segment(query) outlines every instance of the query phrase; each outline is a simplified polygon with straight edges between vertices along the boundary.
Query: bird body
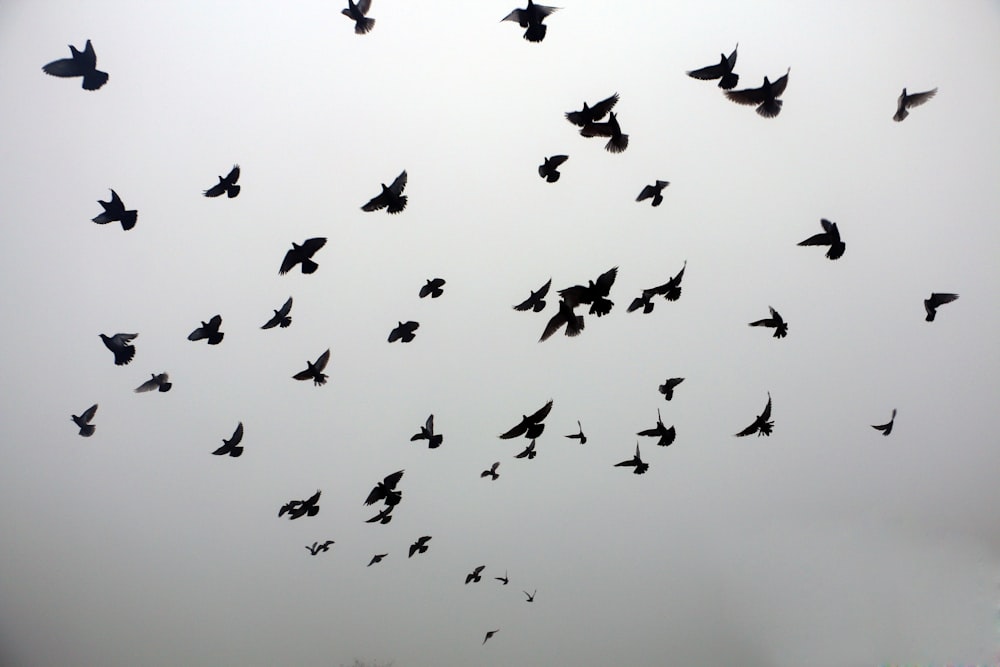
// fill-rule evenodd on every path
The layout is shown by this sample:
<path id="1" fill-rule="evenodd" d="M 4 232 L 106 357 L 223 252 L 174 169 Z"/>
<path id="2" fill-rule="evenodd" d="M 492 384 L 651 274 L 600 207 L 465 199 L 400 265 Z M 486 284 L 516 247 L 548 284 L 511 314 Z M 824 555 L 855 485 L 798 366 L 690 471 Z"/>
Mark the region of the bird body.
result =
<path id="1" fill-rule="evenodd" d="M 392 183 L 389 187 L 382 183 L 381 186 L 382 190 L 380 194 L 373 198 L 361 207 L 364 212 L 371 212 L 386 208 L 388 213 L 392 214 L 396 214 L 404 210 L 406 207 L 408 199 L 406 195 L 401 194 L 406 185 L 408 179 L 407 172 L 404 170 Z"/>
<path id="2" fill-rule="evenodd" d="M 932 293 L 929 298 L 924 300 L 925 311 L 926 313 L 925 321 L 930 322 L 935 320 L 937 308 L 942 305 L 953 302 L 959 298 L 959 294 L 949 293 Z"/>
<path id="3" fill-rule="evenodd" d="M 293 300 L 290 296 L 280 309 L 274 310 L 274 315 L 260 328 L 269 329 L 279 325 L 282 328 L 287 328 L 291 323 L 290 311 L 292 306 Z"/>
<path id="4" fill-rule="evenodd" d="M 473 571 L 466 576 L 465 581 L 466 585 L 473 582 L 481 582 L 481 572 L 485 569 L 485 565 L 481 565 L 476 567 Z"/>
<path id="5" fill-rule="evenodd" d="M 89 38 L 82 53 L 72 45 L 68 45 L 71 51 L 71 58 L 55 60 L 43 66 L 43 71 L 49 75 L 66 78 L 82 76 L 82 88 L 90 91 L 99 89 L 108 81 L 109 75 L 105 72 L 96 69 L 96 53 Z"/>
<path id="6" fill-rule="evenodd" d="M 328 376 L 322 372 L 328 364 L 330 354 L 330 350 L 328 349 L 318 357 L 315 363 L 307 361 L 307 369 L 293 375 L 293 379 L 302 381 L 312 379 L 314 382 L 314 386 L 321 386 L 326 384 Z"/>
<path id="7" fill-rule="evenodd" d="M 311 497 L 305 500 L 293 500 L 283 505 L 278 515 L 280 519 L 284 514 L 289 514 L 289 520 L 294 520 L 306 516 L 316 516 L 321 508 L 318 503 L 321 493 L 318 489 Z"/>
<path id="8" fill-rule="evenodd" d="M 391 343 L 398 341 L 405 343 L 411 342 L 415 337 L 415 332 L 419 327 L 419 323 L 412 321 L 403 322 L 399 321 L 397 326 L 390 333 L 388 337 L 388 342 Z"/>
<path id="9" fill-rule="evenodd" d="M 415 541 L 409 548 L 409 553 L 408 557 L 410 558 L 417 553 L 425 553 L 428 548 L 427 544 L 431 538 L 431 536 L 422 536 Z"/>
<path id="10" fill-rule="evenodd" d="M 491 477 L 491 480 L 494 481 L 499 477 L 497 470 L 501 462 L 497 461 L 498 462 L 494 462 L 490 468 L 481 472 L 480 477 Z"/>
<path id="11" fill-rule="evenodd" d="M 522 435 L 529 439 L 536 439 L 544 430 L 544 424 L 542 423 L 549 413 L 553 405 L 551 398 L 545 405 L 530 415 L 522 415 L 522 419 L 518 424 L 499 436 L 502 439 L 510 439 L 518 437 Z"/>
<path id="12" fill-rule="evenodd" d="M 114 354 L 115 360 L 115 365 L 126 365 L 131 362 L 135 354 L 135 347 L 129 343 L 139 335 L 137 333 L 133 334 L 125 333 L 117 333 L 112 336 L 108 336 L 104 334 L 99 334 L 106 347 Z"/>
<path id="13" fill-rule="evenodd" d="M 318 264 L 311 259 L 317 251 L 323 247 L 328 240 L 324 237 L 316 237 L 305 240 L 301 245 L 292 242 L 292 249 L 287 251 L 285 256 L 279 269 L 279 275 L 284 275 L 293 269 L 296 264 L 301 264 L 301 270 L 303 274 L 313 274 L 318 268 Z"/>
<path id="14" fill-rule="evenodd" d="M 921 105 L 933 98 L 936 94 L 938 89 L 936 88 L 923 92 L 908 94 L 905 86 L 897 101 L 897 110 L 893 117 L 893 121 L 900 122 L 906 118 L 909 114 L 908 109 Z"/>
<path id="15" fill-rule="evenodd" d="M 97 200 L 105 211 L 92 219 L 93 222 L 99 224 L 106 224 L 117 221 L 121 223 L 123 230 L 129 230 L 133 228 L 137 221 L 137 210 L 126 210 L 125 205 L 115 191 L 111 188 L 111 201 Z"/>
<path id="16" fill-rule="evenodd" d="M 359 35 L 366 34 L 372 30 L 375 24 L 375 19 L 366 17 L 371 5 L 371 0 L 360 0 L 356 3 L 352 0 L 348 0 L 348 7 L 341 10 L 342 14 L 355 21 L 355 33 Z"/>
<path id="17" fill-rule="evenodd" d="M 244 428 L 242 422 L 239 422 L 234 432 L 229 440 L 223 439 L 223 445 L 211 453 L 220 456 L 228 454 L 231 457 L 239 457 L 243 452 L 243 447 L 239 446 L 244 434 Z"/>
<path id="18" fill-rule="evenodd" d="M 419 290 L 419 297 L 424 298 L 429 295 L 432 298 L 439 298 L 443 293 L 443 287 L 446 283 L 445 279 L 437 278 L 432 279 L 427 279 L 425 285 Z"/>
<path id="19" fill-rule="evenodd" d="M 71 415 L 71 419 L 79 428 L 79 436 L 88 437 L 92 436 L 96 429 L 96 426 L 89 424 L 96 414 L 98 408 L 98 404 L 94 404 L 88 408 L 80 415 Z"/>
<path id="20" fill-rule="evenodd" d="M 219 182 L 214 186 L 208 189 L 203 192 L 204 196 L 211 198 L 218 197 L 225 193 L 228 198 L 235 198 L 240 192 L 241 186 L 237 184 L 241 171 L 237 163 L 225 177 L 218 176 Z"/>
<path id="21" fill-rule="evenodd" d="M 637 203 L 647 199 L 652 199 L 651 205 L 655 207 L 659 206 L 663 200 L 662 190 L 669 185 L 669 181 L 656 180 L 654 184 L 645 186 L 636 199 Z"/>
<path id="22" fill-rule="evenodd" d="M 364 502 L 365 505 L 371 505 L 384 500 L 387 506 L 393 506 L 399 503 L 401 499 L 401 493 L 395 490 L 404 473 L 402 469 L 385 477 L 382 481 L 378 482 L 369 494 Z"/>
<path id="23" fill-rule="evenodd" d="M 374 564 L 379 563 L 389 554 L 374 554 L 367 567 L 369 567 Z"/>
<path id="24" fill-rule="evenodd" d="M 219 331 L 222 321 L 221 315 L 214 315 L 208 322 L 202 321 L 201 326 L 192 331 L 188 337 L 188 341 L 197 341 L 207 339 L 208 345 L 218 345 L 223 339 L 225 334 Z"/>
<path id="25" fill-rule="evenodd" d="M 537 454 L 536 449 L 536 441 L 532 439 L 525 449 L 519 453 L 515 455 L 515 458 L 521 459 L 522 458 L 526 458 L 530 460 L 535 458 Z"/>
<path id="26" fill-rule="evenodd" d="M 526 311 L 531 310 L 534 312 L 540 312 L 546 306 L 546 302 L 544 298 L 547 294 L 551 286 L 551 277 L 546 283 L 541 286 L 538 290 L 530 292 L 530 296 L 522 302 L 514 306 L 513 309 L 519 311 Z"/>
<path id="27" fill-rule="evenodd" d="M 491 638 L 498 632 L 499 632 L 499 628 L 495 630 L 487 631 L 484 638 L 483 643 L 484 644 L 485 644 L 487 640 Z"/>
<path id="28" fill-rule="evenodd" d="M 552 155 L 554 156 L 544 158 L 543 164 L 538 167 L 538 172 L 540 177 L 551 183 L 558 181 L 561 175 L 557 168 L 568 160 L 568 155 Z"/>
<path id="29" fill-rule="evenodd" d="M 825 245 L 830 246 L 825 256 L 831 260 L 835 260 L 841 257 L 845 251 L 846 245 L 842 240 L 836 223 L 825 219 L 821 219 L 821 224 L 825 232 L 814 235 L 798 243 L 799 246 L 808 246 Z"/>
<path id="30" fill-rule="evenodd" d="M 880 425 L 872 425 L 872 428 L 881 431 L 883 436 L 888 436 L 892 431 L 894 425 L 894 421 L 897 411 L 895 408 L 892 411 L 890 421 L 884 424 Z"/>
<path id="31" fill-rule="evenodd" d="M 573 309 L 580 304 L 590 304 L 589 313 L 601 317 L 609 313 L 614 303 L 607 298 L 616 279 L 618 267 L 614 267 L 599 276 L 596 281 L 590 280 L 587 286 L 577 285 L 560 290 L 559 293 L 563 300 Z"/>
<path id="32" fill-rule="evenodd" d="M 679 384 L 684 381 L 684 378 L 668 378 L 663 384 L 659 386 L 659 392 L 664 395 L 665 400 L 670 401 L 673 396 L 673 389 Z"/>

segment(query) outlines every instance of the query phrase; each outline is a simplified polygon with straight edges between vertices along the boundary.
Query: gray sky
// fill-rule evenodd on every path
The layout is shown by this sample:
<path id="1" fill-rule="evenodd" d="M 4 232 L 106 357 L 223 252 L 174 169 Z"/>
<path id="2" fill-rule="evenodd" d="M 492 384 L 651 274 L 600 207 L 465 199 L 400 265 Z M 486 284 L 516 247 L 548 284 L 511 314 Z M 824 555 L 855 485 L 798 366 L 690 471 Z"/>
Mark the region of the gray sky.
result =
<path id="1" fill-rule="evenodd" d="M 992 664 L 1000 659 L 999 347 L 1000 147 L 1000 11 L 994 2 L 563 2 L 542 44 L 527 43 L 516 24 L 498 22 L 515 4 L 373 2 L 374 32 L 357 37 L 337 2 L 4 2 L 0 9 L 0 131 L 5 410 L 0 423 L 0 532 L 0 657 L 5 665 L 341 665 L 358 658 L 398 665 L 746 665 Z M 740 89 L 792 70 L 780 117 L 769 120 L 726 100 L 714 84 L 685 77 L 739 42 Z M 536 341 L 555 308 L 555 290 L 592 279 L 618 265 L 609 316 L 587 316 L 583 336 Z M 615 93 L 629 148 L 619 156 L 580 136 L 562 114 Z M 40 70 L 90 38 L 110 81 L 96 93 Z M 377 480 L 401 468 L 403 500 L 389 526 L 368 525 L 362 501 Z M 512 458 L 526 443 L 496 436 L 551 398 L 555 402 L 533 461 Z M 682 298 L 645 314 L 624 312 L 632 297 L 674 275 L 687 260 Z M 315 275 L 276 275 L 290 242 L 328 236 Z M 642 438 L 643 477 L 618 467 L 659 410 L 678 438 L 665 450 Z M 396 217 L 359 208 L 405 168 L 410 206 Z M 819 218 L 837 221 L 848 249 L 836 263 L 796 243 L 820 230 Z M 140 215 L 133 231 L 90 223 L 111 187 Z M 135 361 L 116 368 L 98 333 L 139 332 Z M 320 515 L 291 522 L 275 517 L 282 503 L 323 490 Z M 940 93 L 899 125 L 891 120 L 902 87 Z M 329 347 L 330 383 L 318 388 L 289 378 Z M 216 348 L 186 340 L 187 333 L 218 312 L 227 338 Z M 200 196 L 237 162 L 243 191 L 233 201 Z M 734 438 L 761 410 L 770 391 L 774 402 L 771 438 Z M 772 305 L 790 324 L 785 340 L 746 326 Z M 551 277 L 553 296 L 541 315 L 510 309 Z M 239 460 L 209 455 L 241 420 L 247 430 Z M 431 412 L 445 444 L 434 451 L 408 440 Z M 556 152 L 570 155 L 555 185 L 540 180 L 536 165 Z M 928 325 L 921 302 L 933 291 L 961 293 Z M 83 440 L 69 418 L 97 401 L 96 435 Z M 134 394 L 133 387 L 162 370 L 175 382 L 169 394 Z M 291 294 L 293 326 L 261 332 L 260 325 Z M 388 331 L 408 318 L 421 322 L 415 342 L 387 345 Z M 655 179 L 671 181 L 659 208 L 633 201 Z M 425 278 L 447 279 L 441 299 L 418 299 Z M 433 535 L 428 553 L 407 560 L 406 547 L 419 535 Z M 687 378 L 667 404 L 656 387 L 672 375 Z M 868 425 L 885 422 L 898 407 L 895 431 L 885 439 Z M 335 539 L 331 552 L 311 558 L 303 545 Z M 464 586 L 464 575 L 482 563 L 484 581 Z M 579 419 L 590 441 L 565 440 Z M 478 477 L 499 459 L 499 481 Z M 391 554 L 378 566 L 364 567 L 377 551 Z"/>

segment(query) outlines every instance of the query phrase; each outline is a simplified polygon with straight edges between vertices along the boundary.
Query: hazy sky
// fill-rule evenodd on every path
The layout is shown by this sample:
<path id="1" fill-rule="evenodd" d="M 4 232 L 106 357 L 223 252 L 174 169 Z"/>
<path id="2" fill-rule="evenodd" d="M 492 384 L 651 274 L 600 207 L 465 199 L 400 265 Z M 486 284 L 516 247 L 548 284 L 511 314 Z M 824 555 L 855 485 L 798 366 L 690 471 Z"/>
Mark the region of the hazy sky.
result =
<path id="1" fill-rule="evenodd" d="M 403 666 L 738 665 L 749 667 L 1000 664 L 1000 388 L 1000 129 L 1000 9 L 996 2 L 609 2 L 565 0 L 540 45 L 503 18 L 516 5 L 495 0 L 457 3 L 374 0 L 375 30 L 359 37 L 333 0 L 138 3 L 6 0 L 0 7 L 0 108 L 4 413 L 0 423 L 0 663 L 13 666 L 341 665 L 358 658 Z M 765 120 L 684 71 L 716 62 L 739 42 L 740 89 L 791 71 L 780 117 Z M 618 265 L 609 316 L 587 316 L 583 336 L 537 342 L 563 288 L 592 279 Z M 618 156 L 578 134 L 562 114 L 614 94 L 629 148 Z M 89 38 L 110 81 L 95 93 L 40 70 Z M 376 481 L 401 468 L 403 499 L 389 525 L 369 525 L 363 501 Z M 555 401 L 534 460 L 512 458 L 526 443 L 496 437 L 551 398 Z M 682 297 L 647 314 L 624 312 L 633 297 L 675 274 L 687 260 Z M 290 243 L 327 236 L 315 275 L 276 274 Z M 655 425 L 657 408 L 678 437 L 666 450 L 642 437 L 645 476 L 613 465 L 634 453 L 638 431 Z M 359 208 L 406 168 L 408 208 L 396 217 Z M 820 217 L 837 222 L 848 249 L 836 262 L 796 243 L 820 231 Z M 134 230 L 92 224 L 111 188 L 140 213 Z M 134 362 L 116 368 L 98 333 L 139 332 Z M 891 119 L 902 87 L 940 92 L 901 124 Z M 242 168 L 240 197 L 207 199 L 200 194 L 238 162 Z M 775 427 L 771 438 L 734 438 L 761 410 L 771 392 Z M 320 515 L 287 522 L 277 510 L 322 488 Z M 185 339 L 190 331 L 218 313 L 226 339 L 215 347 Z M 327 386 L 290 379 L 330 347 Z M 554 289 L 542 314 L 511 310 L 551 276 Z M 445 443 L 436 451 L 408 440 L 432 412 Z M 241 420 L 246 428 L 241 459 L 210 456 Z M 790 323 L 782 341 L 746 323 L 766 316 L 771 305 Z M 933 290 L 962 295 L 927 324 L 922 302 Z M 96 434 L 84 440 L 68 418 L 97 402 Z M 170 393 L 134 394 L 133 387 L 165 370 L 175 385 Z M 291 328 L 259 329 L 288 296 L 294 296 Z M 543 157 L 569 154 L 555 185 L 537 177 Z M 644 184 L 670 180 L 660 207 L 634 201 Z M 412 344 L 385 342 L 398 320 L 421 322 Z M 448 280 L 440 299 L 417 298 L 426 278 Z M 408 560 L 405 549 L 420 535 L 433 535 L 428 552 Z M 686 377 L 668 404 L 656 389 L 667 377 Z M 336 545 L 314 558 L 302 547 L 328 538 Z M 871 429 L 899 411 L 889 438 Z M 464 585 L 465 574 L 484 563 L 483 582 Z M 579 419 L 589 440 L 566 440 Z M 499 459 L 497 482 L 478 476 Z"/>

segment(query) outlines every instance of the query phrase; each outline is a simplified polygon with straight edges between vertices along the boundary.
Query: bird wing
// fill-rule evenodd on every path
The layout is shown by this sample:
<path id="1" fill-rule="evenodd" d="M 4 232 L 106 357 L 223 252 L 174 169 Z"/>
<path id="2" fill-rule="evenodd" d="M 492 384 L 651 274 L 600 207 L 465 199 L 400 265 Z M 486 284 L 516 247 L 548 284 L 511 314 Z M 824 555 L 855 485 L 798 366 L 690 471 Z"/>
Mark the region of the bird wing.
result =
<path id="1" fill-rule="evenodd" d="M 546 158 L 550 168 L 557 168 L 568 160 L 568 155 L 554 155 L 550 157 Z"/>
<path id="2" fill-rule="evenodd" d="M 219 183 L 212 187 L 204 191 L 204 196 L 209 197 L 217 197 L 221 195 L 226 192 L 226 185 L 221 177 L 220 178 Z"/>
<path id="3" fill-rule="evenodd" d="M 48 74 L 59 77 L 69 77 L 80 76 L 84 74 L 84 68 L 72 58 L 66 58 L 53 61 L 43 66 L 43 71 Z"/>
<path id="4" fill-rule="evenodd" d="M 208 328 L 217 332 L 221 326 L 222 320 L 221 315 L 214 315 L 210 320 L 208 324 Z"/>
<path id="5" fill-rule="evenodd" d="M 646 199 L 654 197 L 657 192 L 657 188 L 652 185 L 646 185 L 642 190 L 636 199 L 637 202 L 642 201 Z"/>
<path id="6" fill-rule="evenodd" d="M 307 380 L 314 377 L 314 373 L 311 369 L 307 368 L 307 369 L 299 372 L 292 376 L 295 380 Z"/>
<path id="7" fill-rule="evenodd" d="M 242 422 L 239 422 L 231 438 L 227 444 L 231 446 L 235 446 L 239 444 L 243 437 L 244 432 L 244 428 Z"/>
<path id="8" fill-rule="evenodd" d="M 293 249 L 288 250 L 279 269 L 279 275 L 284 275 L 294 267 L 302 259 L 299 257 L 299 253 L 294 247 Z"/>
<path id="9" fill-rule="evenodd" d="M 730 70 L 735 66 L 737 60 L 738 42 L 733 50 L 726 60 Z"/>
<path id="10" fill-rule="evenodd" d="M 290 312 L 293 302 L 293 298 L 289 297 L 279 310 L 278 315 L 282 317 L 287 317 Z"/>
<path id="11" fill-rule="evenodd" d="M 196 341 L 201 340 L 208 337 L 209 335 L 206 327 L 198 327 L 190 333 L 187 339 L 190 341 Z"/>
<path id="12" fill-rule="evenodd" d="M 746 89 L 735 91 L 730 90 L 725 92 L 726 97 L 733 102 L 744 105 L 759 105 L 765 100 L 765 92 L 763 87 L 760 88 Z"/>
<path id="13" fill-rule="evenodd" d="M 390 191 L 397 196 L 401 194 L 407 183 L 408 177 L 405 169 L 393 182 L 389 187 Z"/>
<path id="14" fill-rule="evenodd" d="M 932 293 L 928 300 L 932 308 L 955 301 L 959 298 L 959 294 L 949 293 Z"/>
<path id="15" fill-rule="evenodd" d="M 394 489 L 401 479 L 405 471 L 401 470 L 386 476 L 383 480 L 383 484 L 385 488 L 389 490 Z"/>
<path id="16" fill-rule="evenodd" d="M 308 256 L 310 257 L 323 247 L 324 247 L 327 242 L 327 237 L 314 237 L 316 238 L 311 238 L 304 241 L 301 247 L 302 251 Z"/>
<path id="17" fill-rule="evenodd" d="M 519 23 L 522 27 L 527 27 L 527 23 L 526 12 L 521 9 L 515 9 L 502 19 L 500 21 L 515 21 Z"/>
<path id="18" fill-rule="evenodd" d="M 330 354 L 330 349 L 328 349 L 318 357 L 314 365 L 316 372 L 322 372 L 325 368 L 329 360 Z"/>
<path id="19" fill-rule="evenodd" d="M 735 433 L 736 437 L 742 437 L 750 435 L 758 430 L 758 425 L 756 420 L 755 422 L 741 431 L 736 434 Z"/>
<path id="20" fill-rule="evenodd" d="M 229 173 L 224 179 L 227 184 L 231 185 L 236 184 L 240 176 L 240 168 L 238 164 L 233 166 L 233 167 Z"/>
<path id="21" fill-rule="evenodd" d="M 935 96 L 938 89 L 934 88 L 935 89 L 908 95 L 905 102 L 906 107 L 912 108 L 923 104 Z"/>
<path id="22" fill-rule="evenodd" d="M 425 427 L 428 433 L 433 435 L 434 425 L 434 415 L 431 413 L 425 422 Z"/>
<path id="23" fill-rule="evenodd" d="M 831 245 L 832 241 L 829 234 L 825 232 L 813 235 L 797 244 L 797 245 L 802 246 Z"/>
<path id="24" fill-rule="evenodd" d="M 538 423 L 545 419 L 549 413 L 553 405 L 553 401 L 549 400 L 544 406 L 528 417 L 529 420 L 534 423 Z"/>
<path id="25" fill-rule="evenodd" d="M 92 420 L 96 414 L 98 408 L 98 404 L 94 404 L 85 411 L 83 413 L 80 417 L 81 420 L 86 423 Z"/>
<path id="26" fill-rule="evenodd" d="M 766 421 L 770 419 L 772 404 L 771 398 L 768 392 L 768 401 L 762 413 L 758 418 L 758 422 L 762 422 Z"/>
<path id="27" fill-rule="evenodd" d="M 528 419 L 523 419 L 520 423 L 499 436 L 500 439 L 510 439 L 518 437 L 524 434 L 527 430 L 530 423 Z"/>
<path id="28" fill-rule="evenodd" d="M 782 76 L 771 84 L 771 91 L 774 97 L 780 97 L 786 89 L 788 81 L 788 77 L 790 72 L 790 67 L 784 76 Z"/>
<path id="29" fill-rule="evenodd" d="M 619 100 L 619 96 L 618 93 L 614 93 L 613 95 L 593 105 L 590 109 L 593 119 L 598 120 L 608 114 L 615 106 Z"/>
<path id="30" fill-rule="evenodd" d="M 713 80 L 721 77 L 727 73 L 727 68 L 720 63 L 719 63 L 687 72 L 687 75 L 693 78 L 701 80 Z"/>
<path id="31" fill-rule="evenodd" d="M 365 505 L 371 505 L 382 500 L 386 497 L 386 491 L 383 485 L 376 485 L 369 494 L 364 502 Z"/>
<path id="32" fill-rule="evenodd" d="M 367 14 L 369 12 L 371 5 L 371 0 L 358 0 L 356 6 L 359 12 L 363 15 Z"/>
<path id="33" fill-rule="evenodd" d="M 607 295 L 617 276 L 618 267 L 614 267 L 601 275 L 596 282 L 596 287 L 602 295 Z"/>
<path id="34" fill-rule="evenodd" d="M 583 136 L 588 138 L 601 136 L 602 137 L 611 137 L 613 134 L 612 126 L 610 122 L 588 122 L 581 128 L 580 133 Z"/>
<path id="35" fill-rule="evenodd" d="M 139 386 L 134 390 L 137 393 L 142 393 L 151 391 L 158 388 L 161 383 L 155 375 L 154 377 L 146 381 Z"/>
<path id="36" fill-rule="evenodd" d="M 360 208 L 366 212 L 371 212 L 379 210 L 388 206 L 388 199 L 384 196 L 384 192 L 380 194 L 370 200 Z"/>

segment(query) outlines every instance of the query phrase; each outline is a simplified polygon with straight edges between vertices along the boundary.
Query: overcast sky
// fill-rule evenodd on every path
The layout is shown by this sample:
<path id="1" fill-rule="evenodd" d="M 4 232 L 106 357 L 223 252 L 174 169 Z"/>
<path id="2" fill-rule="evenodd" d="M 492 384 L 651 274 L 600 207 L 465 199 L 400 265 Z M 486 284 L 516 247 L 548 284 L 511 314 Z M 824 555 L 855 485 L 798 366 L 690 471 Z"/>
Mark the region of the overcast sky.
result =
<path id="1" fill-rule="evenodd" d="M 1000 664 L 1000 389 L 1000 187 L 1000 8 L 995 1 L 610 3 L 566 0 L 541 44 L 525 42 L 506 2 L 432 3 L 374 0 L 375 30 L 359 37 L 333 0 L 138 3 L 7 0 L 0 5 L 0 203 L 4 409 L 0 425 L 0 661 L 5 665 L 350 665 L 355 658 L 404 667 L 546 665 L 743 665 L 749 667 Z M 791 72 L 780 116 L 766 120 L 685 71 L 716 62 L 739 42 L 739 89 Z M 619 266 L 607 317 L 587 316 L 583 335 L 538 341 L 562 288 L 590 280 Z M 631 144 L 620 156 L 581 136 L 562 114 L 618 92 L 617 117 Z M 40 70 L 90 38 L 109 82 L 97 92 Z M 401 468 L 403 498 L 388 526 L 363 522 L 377 511 L 361 504 L 377 480 Z M 555 401 L 534 460 L 513 458 L 527 442 L 496 437 L 550 399 Z M 327 236 L 315 275 L 276 273 L 290 243 Z M 674 275 L 687 261 L 681 299 L 626 314 L 631 298 Z M 359 209 L 405 168 L 409 206 L 398 216 Z M 820 231 L 820 218 L 836 221 L 848 248 L 837 262 L 798 242 Z M 135 229 L 92 224 L 111 188 L 139 215 Z M 135 361 L 118 368 L 97 334 L 138 333 Z M 902 87 L 940 92 L 901 123 L 891 120 Z M 277 510 L 322 489 L 319 515 L 287 522 Z M 202 197 L 236 162 L 243 168 L 237 199 Z M 773 436 L 733 438 L 759 414 L 771 392 Z M 188 333 L 216 313 L 223 317 L 221 345 L 187 341 Z M 329 347 L 328 385 L 290 379 Z M 657 408 L 678 437 L 665 449 L 635 434 L 656 424 Z M 409 440 L 431 412 L 445 443 L 435 451 Z M 553 290 L 542 314 L 511 309 L 551 277 Z M 790 324 L 784 340 L 746 323 L 766 317 L 772 305 Z M 98 402 L 94 437 L 81 439 L 69 417 Z M 922 301 L 933 291 L 961 294 L 927 324 Z M 288 296 L 295 297 L 290 328 L 259 329 Z M 170 393 L 135 394 L 136 385 L 164 370 L 174 383 Z M 406 319 L 421 322 L 413 343 L 387 344 L 389 330 Z M 243 422 L 242 458 L 210 455 Z M 569 155 L 554 185 L 538 178 L 543 157 Z M 656 179 L 671 181 L 658 208 L 634 198 Z M 638 439 L 649 471 L 640 477 L 613 465 L 632 456 Z M 447 280 L 440 299 L 419 299 L 417 290 L 432 276 Z M 407 559 L 406 547 L 421 535 L 433 535 L 427 553 Z M 656 389 L 668 377 L 686 377 L 667 403 Z M 336 544 L 313 558 L 303 546 L 329 539 Z M 465 574 L 485 564 L 481 583 L 464 585 Z M 891 436 L 874 431 L 896 408 Z M 589 442 L 568 440 L 579 419 Z M 499 480 L 479 477 L 496 460 Z"/>

